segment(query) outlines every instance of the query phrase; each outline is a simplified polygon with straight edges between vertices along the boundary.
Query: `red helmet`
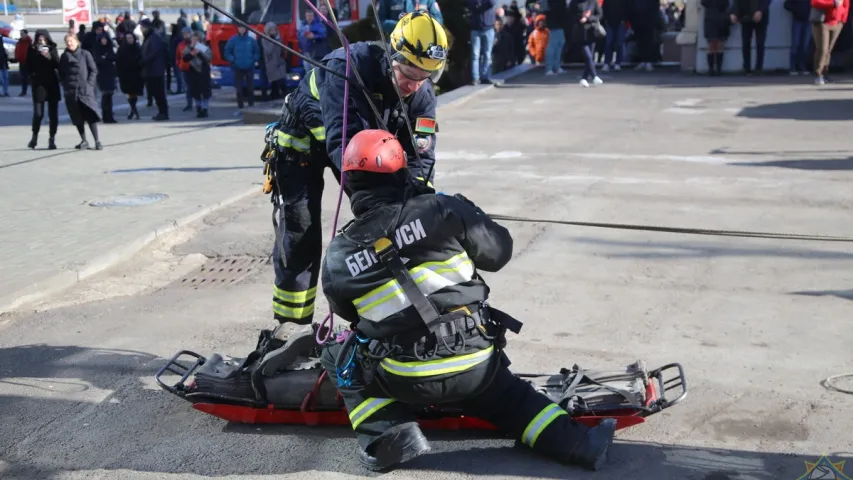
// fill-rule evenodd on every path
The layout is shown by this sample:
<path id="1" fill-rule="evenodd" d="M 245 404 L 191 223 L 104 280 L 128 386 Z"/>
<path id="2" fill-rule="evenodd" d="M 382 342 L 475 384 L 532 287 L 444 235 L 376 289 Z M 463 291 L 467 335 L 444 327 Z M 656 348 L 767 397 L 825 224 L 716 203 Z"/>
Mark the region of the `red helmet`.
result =
<path id="1" fill-rule="evenodd" d="M 402 146 L 395 136 L 384 130 L 370 129 L 359 132 L 349 141 L 343 156 L 342 168 L 344 172 L 353 171 L 361 171 L 379 173 L 394 173 L 406 167 L 406 156 Z"/>

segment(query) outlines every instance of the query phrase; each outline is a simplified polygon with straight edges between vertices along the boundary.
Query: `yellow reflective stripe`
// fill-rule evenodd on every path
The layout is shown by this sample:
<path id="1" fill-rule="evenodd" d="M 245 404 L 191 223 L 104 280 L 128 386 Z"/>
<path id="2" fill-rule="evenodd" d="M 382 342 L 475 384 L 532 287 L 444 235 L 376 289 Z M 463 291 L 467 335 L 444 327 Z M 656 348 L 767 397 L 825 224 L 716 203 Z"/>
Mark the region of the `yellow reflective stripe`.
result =
<path id="1" fill-rule="evenodd" d="M 427 181 L 427 186 L 431 187 L 429 188 L 434 188 L 434 184 L 433 186 L 432 182 Z M 424 178 L 422 177 L 416 177 L 416 179 L 420 181 L 424 181 Z"/>
<path id="2" fill-rule="evenodd" d="M 292 303 L 303 303 L 309 300 L 313 300 L 316 296 L 317 286 L 304 291 L 287 291 L 274 286 L 274 297 L 280 300 Z"/>
<path id="3" fill-rule="evenodd" d="M 320 126 L 315 128 L 310 129 L 310 131 L 316 140 L 320 141 L 324 141 L 326 138 L 326 133 L 325 128 L 324 126 Z"/>
<path id="4" fill-rule="evenodd" d="M 437 360 L 409 362 L 401 362 L 386 358 L 381 361 L 383 369 L 392 374 L 407 377 L 422 377 L 462 372 L 482 363 L 490 358 L 494 350 L 494 346 L 490 346 L 489 348 L 470 354 Z"/>
<path id="5" fill-rule="evenodd" d="M 273 304 L 273 312 L 283 317 L 295 319 L 302 319 L 313 315 L 314 311 L 314 302 L 306 306 L 298 307 L 290 307 L 282 305 L 274 301 Z"/>
<path id="6" fill-rule="evenodd" d="M 562 415 L 567 415 L 567 412 L 556 404 L 552 403 L 541 410 L 537 416 L 533 418 L 527 426 L 522 435 L 522 442 L 532 448 L 540 435 L 556 418 Z"/>
<path id="7" fill-rule="evenodd" d="M 320 95 L 319 90 L 317 86 L 316 79 L 316 68 L 311 70 L 311 72 L 309 76 L 309 80 L 310 90 L 313 97 L 318 100 L 320 99 Z"/>
<path id="8" fill-rule="evenodd" d="M 474 277 L 474 265 L 465 251 L 455 256 L 445 261 L 426 262 L 409 270 L 410 275 L 423 294 L 428 295 L 446 287 L 469 281 Z M 410 306 L 411 303 L 396 280 L 391 280 L 353 301 L 359 315 L 367 320 L 379 321 Z"/>
<path id="9" fill-rule="evenodd" d="M 309 148 L 308 139 L 307 137 L 296 137 L 278 130 L 277 135 L 277 141 L 279 146 L 284 147 L 291 148 L 298 151 L 307 152 Z"/>
<path id="10" fill-rule="evenodd" d="M 367 399 L 357 406 L 353 411 L 349 413 L 349 418 L 354 430 L 364 421 L 376 412 L 385 406 L 395 401 L 393 398 L 374 398 L 372 397 Z"/>

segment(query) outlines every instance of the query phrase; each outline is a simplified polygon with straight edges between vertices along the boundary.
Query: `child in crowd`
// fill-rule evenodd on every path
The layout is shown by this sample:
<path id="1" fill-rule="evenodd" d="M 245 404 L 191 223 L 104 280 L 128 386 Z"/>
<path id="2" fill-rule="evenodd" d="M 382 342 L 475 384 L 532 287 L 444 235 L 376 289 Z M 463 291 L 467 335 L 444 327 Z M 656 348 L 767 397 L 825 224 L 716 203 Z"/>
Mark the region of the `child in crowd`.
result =
<path id="1" fill-rule="evenodd" d="M 535 17 L 535 30 L 528 36 L 528 52 L 536 64 L 543 64 L 545 60 L 545 53 L 549 41 L 550 31 L 546 25 L 545 15 L 540 14 Z"/>

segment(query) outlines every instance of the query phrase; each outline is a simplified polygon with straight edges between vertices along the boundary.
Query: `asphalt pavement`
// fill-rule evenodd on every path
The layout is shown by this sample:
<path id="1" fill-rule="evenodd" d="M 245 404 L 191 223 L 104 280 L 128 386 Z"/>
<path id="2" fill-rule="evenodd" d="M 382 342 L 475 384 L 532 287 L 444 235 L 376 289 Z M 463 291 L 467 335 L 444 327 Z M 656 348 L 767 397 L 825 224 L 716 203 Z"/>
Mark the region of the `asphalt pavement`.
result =
<path id="1" fill-rule="evenodd" d="M 508 350 L 515 371 L 540 372 L 578 364 L 586 368 L 620 368 L 640 358 L 651 367 L 678 361 L 685 367 L 690 391 L 684 402 L 618 434 L 607 470 L 593 474 L 556 464 L 515 446 L 512 439 L 466 433 L 428 432 L 434 451 L 383 477 L 413 479 L 518 478 L 760 480 L 801 478 L 824 453 L 834 463 L 853 459 L 853 397 L 822 386 L 824 378 L 848 371 L 853 361 L 849 328 L 853 256 L 852 244 L 704 236 L 507 222 L 515 238 L 514 259 L 503 271 L 487 275 L 493 303 L 526 322 L 520 335 L 510 335 Z M 547 78 L 536 70 L 439 110 L 438 189 L 463 193 L 490 213 L 550 219 L 852 236 L 849 188 L 853 159 L 848 139 L 853 93 L 846 78 L 819 89 L 800 77 L 706 78 L 667 73 L 607 75 L 603 86 L 582 89 L 573 74 Z M 200 412 L 155 385 L 152 374 L 178 349 L 243 356 L 254 347 L 258 330 L 270 326 L 272 269 L 267 260 L 273 240 L 268 197 L 255 193 L 164 235 L 129 260 L 23 310 L 0 317 L 0 477 L 51 479 L 105 478 L 136 479 L 235 478 L 329 479 L 374 477 L 357 466 L 355 438 L 347 428 L 276 427 L 230 424 Z M 183 134 L 145 147 L 159 167 L 186 166 L 191 158 L 224 156 L 223 150 L 243 151 L 244 162 L 255 162 L 258 135 L 234 126 Z M 93 184 L 112 185 L 115 166 L 138 168 L 143 161 L 118 157 L 65 179 L 69 186 L 94 176 Z M 211 282 L 216 272 L 199 277 L 202 268 L 242 260 L 252 270 L 237 283 Z M 2 240 L 23 257 L 34 242 L 58 244 L 41 229 Z M 11 183 L 31 182 L 51 167 L 72 170 L 77 153 L 26 167 L 34 172 Z M 324 237 L 330 235 L 338 185 L 327 175 Z M 152 192 L 171 186 L 171 176 L 162 171 L 143 179 Z M 184 184 L 201 184 L 217 172 L 181 173 Z M 112 237 L 122 224 L 114 220 L 88 238 Z M 165 203 L 122 209 L 127 221 Z M 70 220 L 96 208 L 83 206 L 52 214 Z M 228 174 L 241 189 L 256 178 L 239 170 Z M 220 198 L 231 192 L 220 183 Z"/>
<path id="2" fill-rule="evenodd" d="M 70 284 L 126 256 L 154 236 L 235 195 L 247 193 L 261 177 L 260 149 L 247 150 L 246 145 L 262 142 L 263 134 L 250 127 L 241 126 L 232 89 L 216 90 L 207 119 L 195 119 L 195 112 L 182 112 L 186 103 L 182 94 L 170 97 L 170 121 L 152 122 L 157 107 L 146 107 L 145 97 L 137 104 L 141 120 L 127 120 L 128 109 L 123 96 L 116 96 L 116 124 L 99 124 L 99 135 L 105 149 L 78 151 L 73 147 L 80 142 L 79 135 L 65 113 L 64 101 L 60 103 L 60 122 L 56 139 L 58 150 L 47 150 L 49 133 L 47 115 L 43 120 L 37 148 L 27 148 L 31 133 L 32 102 L 29 97 L 0 98 L 0 175 L 5 186 L 0 203 L 0 217 L 5 227 L 0 234 L 0 263 L 5 273 L 0 281 L 0 311 L 13 307 L 22 299 Z M 87 126 L 85 133 L 92 146 L 93 140 Z"/>

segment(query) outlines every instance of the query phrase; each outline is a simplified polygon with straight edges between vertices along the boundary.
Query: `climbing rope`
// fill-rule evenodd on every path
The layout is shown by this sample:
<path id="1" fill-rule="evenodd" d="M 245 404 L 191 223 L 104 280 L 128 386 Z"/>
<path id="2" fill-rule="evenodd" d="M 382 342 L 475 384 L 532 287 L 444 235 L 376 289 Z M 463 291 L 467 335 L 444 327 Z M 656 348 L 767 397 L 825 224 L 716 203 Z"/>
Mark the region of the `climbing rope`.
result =
<path id="1" fill-rule="evenodd" d="M 574 221 L 542 219 L 496 214 L 486 214 L 493 219 L 513 222 L 534 223 L 545 223 L 576 226 L 629 230 L 636 230 L 697 235 L 722 236 L 778 239 L 789 240 L 836 242 L 853 242 L 853 238 L 841 236 L 815 235 L 784 233 L 725 230 L 690 228 L 668 227 L 648 225 Z"/>

